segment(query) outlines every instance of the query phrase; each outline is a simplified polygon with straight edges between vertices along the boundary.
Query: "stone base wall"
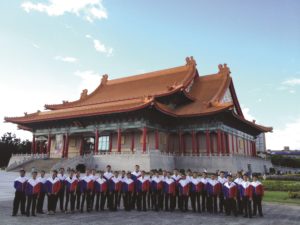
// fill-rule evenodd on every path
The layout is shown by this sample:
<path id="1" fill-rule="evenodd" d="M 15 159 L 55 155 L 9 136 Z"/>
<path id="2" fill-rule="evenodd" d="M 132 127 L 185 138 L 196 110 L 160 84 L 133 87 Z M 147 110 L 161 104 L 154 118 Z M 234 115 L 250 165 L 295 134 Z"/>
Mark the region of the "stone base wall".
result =
<path id="1" fill-rule="evenodd" d="M 248 171 L 251 167 L 252 172 L 256 172 L 263 173 L 267 172 L 272 166 L 272 162 L 258 158 L 247 157 L 237 156 L 182 156 L 164 155 L 159 153 L 159 151 L 151 151 L 151 153 L 145 154 L 139 153 L 133 154 L 118 154 L 96 155 L 94 157 L 94 168 L 101 170 L 105 169 L 106 165 L 111 165 L 113 170 L 133 170 L 136 164 L 140 165 L 142 170 L 148 171 L 152 169 L 160 169 L 171 170 L 175 168 L 182 169 L 189 169 L 197 171 L 202 171 L 205 169 L 209 172 L 214 172 L 217 170 L 222 170 L 229 171 L 236 174 L 236 171 L 241 170 Z"/>

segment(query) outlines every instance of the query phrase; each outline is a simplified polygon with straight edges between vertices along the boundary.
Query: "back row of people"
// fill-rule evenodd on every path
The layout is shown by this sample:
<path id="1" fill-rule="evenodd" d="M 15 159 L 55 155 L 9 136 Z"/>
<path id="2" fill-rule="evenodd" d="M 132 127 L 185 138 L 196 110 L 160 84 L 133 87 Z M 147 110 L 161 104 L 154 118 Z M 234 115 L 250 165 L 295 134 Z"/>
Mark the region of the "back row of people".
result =
<path id="1" fill-rule="evenodd" d="M 21 206 L 21 214 L 29 216 L 34 216 L 38 213 L 44 213 L 43 208 L 45 195 L 48 199 L 48 214 L 53 215 L 56 211 L 58 200 L 60 211 L 74 213 L 76 209 L 84 212 L 84 205 L 87 212 L 94 210 L 101 211 L 107 208 L 112 211 L 116 211 L 120 206 L 122 201 L 123 208 L 127 211 L 135 209 L 139 211 L 146 211 L 148 208 L 156 211 L 162 210 L 169 211 L 173 211 L 177 208 L 184 212 L 188 211 L 190 202 L 192 211 L 196 212 L 223 213 L 236 216 L 240 214 L 250 218 L 258 212 L 260 216 L 263 216 L 261 203 L 263 195 L 263 187 L 254 174 L 252 183 L 249 180 L 248 174 L 241 174 L 239 171 L 234 179 L 230 173 L 225 178 L 225 173 L 213 174 L 208 177 L 206 170 L 202 173 L 188 171 L 187 174 L 181 173 L 175 169 L 173 173 L 166 171 L 152 171 L 148 174 L 140 170 L 137 164 L 133 172 L 128 172 L 122 171 L 120 175 L 117 171 L 113 172 L 108 164 L 105 172 L 100 171 L 98 176 L 95 170 L 87 170 L 86 175 L 81 177 L 80 172 L 72 170 L 66 176 L 62 167 L 58 173 L 55 169 L 49 178 L 45 178 L 45 172 L 41 171 L 41 176 L 37 178 L 37 171 L 32 171 L 32 178 L 28 179 L 25 176 L 25 170 L 20 170 L 20 176 L 15 181 L 14 185 L 16 190 L 13 208 L 13 216 L 17 215 L 19 206 Z"/>

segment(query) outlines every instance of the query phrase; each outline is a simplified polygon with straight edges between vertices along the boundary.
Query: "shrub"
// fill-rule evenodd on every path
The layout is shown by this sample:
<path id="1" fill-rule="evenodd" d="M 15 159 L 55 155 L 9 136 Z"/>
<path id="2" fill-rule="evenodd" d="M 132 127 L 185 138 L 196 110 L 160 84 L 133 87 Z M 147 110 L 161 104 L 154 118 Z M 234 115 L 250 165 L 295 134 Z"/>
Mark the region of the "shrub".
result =
<path id="1" fill-rule="evenodd" d="M 300 182 L 296 181 L 288 181 L 270 180 L 264 180 L 266 181 L 262 181 L 264 186 L 265 190 L 272 191 L 280 191 L 289 192 L 287 191 L 294 192 L 299 192 L 300 190 Z"/>
<path id="2" fill-rule="evenodd" d="M 300 192 L 288 192 L 288 197 L 292 199 L 300 199 Z"/>

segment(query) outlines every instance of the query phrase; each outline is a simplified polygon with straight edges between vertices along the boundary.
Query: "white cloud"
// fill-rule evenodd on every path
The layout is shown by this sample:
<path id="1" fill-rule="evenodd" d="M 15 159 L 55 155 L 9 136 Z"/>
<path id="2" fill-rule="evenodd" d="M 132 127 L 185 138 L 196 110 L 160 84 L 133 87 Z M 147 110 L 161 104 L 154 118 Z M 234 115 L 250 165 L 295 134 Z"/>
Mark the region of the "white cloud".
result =
<path id="1" fill-rule="evenodd" d="M 108 56 L 112 56 L 113 54 L 113 48 L 105 46 L 100 40 L 94 39 L 93 41 L 95 50 L 99 52 L 104 53 Z"/>
<path id="2" fill-rule="evenodd" d="M 102 0 L 48 0 L 47 3 L 43 3 L 39 2 L 38 3 L 34 3 L 30 1 L 27 1 L 21 4 L 21 6 L 28 14 L 32 11 L 36 11 L 45 13 L 51 16 L 61 16 L 67 13 L 74 14 L 81 17 L 90 22 L 97 20 L 103 19 L 107 19 L 108 15 L 107 12 L 102 3 Z"/>
<path id="3" fill-rule="evenodd" d="M 32 43 L 32 46 L 35 48 L 40 49 L 40 46 L 38 44 L 34 43 Z"/>
<path id="4" fill-rule="evenodd" d="M 99 40 L 98 39 L 94 39 L 90 34 L 86 34 L 85 37 L 88 39 L 92 39 L 93 41 L 93 43 L 95 50 L 101 53 L 107 54 L 105 55 L 108 57 L 113 56 L 113 48 L 111 47 L 109 47 L 104 44 Z"/>
<path id="5" fill-rule="evenodd" d="M 65 56 L 67 57 L 59 56 L 55 56 L 54 59 L 60 61 L 71 63 L 74 63 L 78 61 L 78 59 L 74 57 Z"/>
<path id="6" fill-rule="evenodd" d="M 88 89 L 89 93 L 90 93 L 96 89 L 100 83 L 101 79 L 101 75 L 99 73 L 89 70 L 85 71 L 76 71 L 74 74 L 79 77 L 81 78 L 81 82 L 79 86 L 79 90 Z"/>
<path id="7" fill-rule="evenodd" d="M 289 146 L 291 150 L 292 149 L 300 149 L 300 116 L 299 116 L 293 121 L 288 123 L 282 128 L 275 129 L 274 128 L 273 133 L 268 133 L 266 134 L 267 140 L 267 149 L 278 150 L 283 149 L 284 146 Z"/>
<path id="8" fill-rule="evenodd" d="M 300 78 L 291 78 L 293 79 L 284 80 L 286 81 L 282 82 L 283 85 L 292 86 L 300 85 Z"/>
<path id="9" fill-rule="evenodd" d="M 242 107 L 242 111 L 245 118 L 246 119 L 250 121 L 256 120 L 254 116 L 250 113 L 250 109 L 247 107 Z"/>

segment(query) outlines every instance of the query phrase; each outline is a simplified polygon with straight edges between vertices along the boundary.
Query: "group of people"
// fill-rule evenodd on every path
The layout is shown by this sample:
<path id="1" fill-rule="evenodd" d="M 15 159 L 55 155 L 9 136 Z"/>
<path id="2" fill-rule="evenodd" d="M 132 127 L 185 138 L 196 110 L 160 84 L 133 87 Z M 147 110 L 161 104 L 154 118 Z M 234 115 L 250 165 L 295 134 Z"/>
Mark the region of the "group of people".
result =
<path id="1" fill-rule="evenodd" d="M 257 175 L 253 174 L 251 182 L 248 173 L 238 172 L 235 177 L 222 171 L 208 175 L 206 171 L 200 173 L 189 170 L 186 172 L 174 169 L 173 173 L 168 171 L 154 170 L 146 174 L 145 171 L 140 171 L 140 166 L 136 164 L 134 172 L 116 171 L 112 172 L 110 164 L 106 166 L 106 171 L 87 170 L 85 175 L 81 176 L 80 172 L 71 169 L 66 176 L 64 168 L 58 170 L 53 170 L 49 178 L 45 178 L 45 171 L 41 171 L 39 177 L 37 177 L 37 171 L 32 171 L 32 176 L 30 179 L 26 178 L 24 169 L 20 169 L 20 176 L 14 181 L 15 193 L 12 216 L 16 216 L 20 207 L 21 214 L 28 216 L 36 216 L 36 213 L 44 214 L 43 208 L 45 196 L 47 196 L 48 204 L 47 214 L 51 215 L 55 214 L 58 202 L 61 212 L 70 213 L 77 211 L 83 212 L 100 211 L 108 209 L 112 211 L 116 211 L 123 207 L 125 211 L 135 210 L 142 211 L 152 210 L 157 211 L 173 211 L 178 209 L 185 213 L 190 209 L 194 212 L 223 213 L 236 216 L 243 215 L 250 218 L 258 213 L 262 218 L 262 199 L 264 192 L 262 184 L 258 180 Z"/>

